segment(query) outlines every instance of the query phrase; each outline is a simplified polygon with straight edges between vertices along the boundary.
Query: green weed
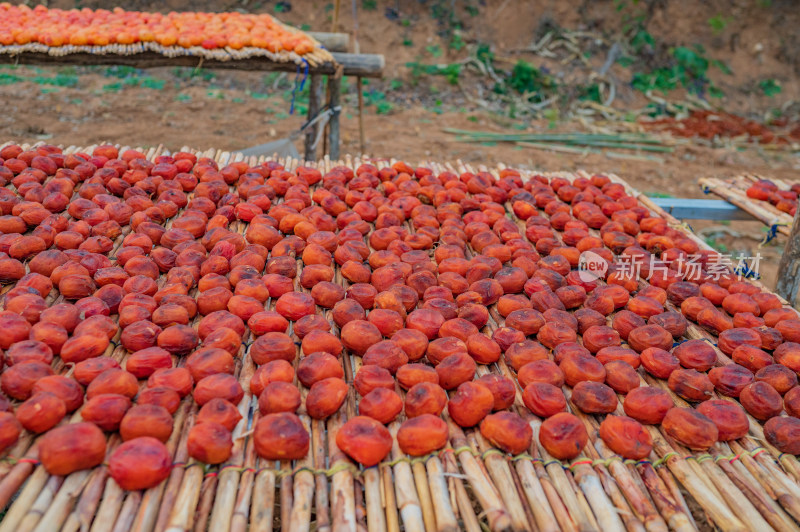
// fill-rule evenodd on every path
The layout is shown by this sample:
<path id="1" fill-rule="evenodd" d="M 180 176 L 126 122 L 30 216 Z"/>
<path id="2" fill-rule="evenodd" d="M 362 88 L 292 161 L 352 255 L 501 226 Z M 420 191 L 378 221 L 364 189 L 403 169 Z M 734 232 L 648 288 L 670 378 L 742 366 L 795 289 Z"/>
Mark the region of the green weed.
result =
<path id="1" fill-rule="evenodd" d="M 731 17 L 725 17 L 720 14 L 715 15 L 715 16 L 708 19 L 708 23 L 714 35 L 720 35 L 725 29 L 729 22 L 730 22 L 734 19 Z"/>
<path id="2" fill-rule="evenodd" d="M 782 89 L 781 85 L 774 79 L 770 78 L 762 80 L 757 84 L 765 96 L 771 97 L 781 93 Z"/>

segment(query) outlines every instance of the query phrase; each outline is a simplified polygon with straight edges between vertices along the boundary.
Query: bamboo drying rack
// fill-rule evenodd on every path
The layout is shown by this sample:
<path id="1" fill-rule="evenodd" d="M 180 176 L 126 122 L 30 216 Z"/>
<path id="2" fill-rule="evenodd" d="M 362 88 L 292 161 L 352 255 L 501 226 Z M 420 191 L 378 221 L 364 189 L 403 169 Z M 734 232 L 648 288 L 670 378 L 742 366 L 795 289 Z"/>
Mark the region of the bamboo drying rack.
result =
<path id="1" fill-rule="evenodd" d="M 207 49 L 201 46 L 184 47 L 176 45 L 172 46 L 165 46 L 153 41 L 128 44 L 111 44 L 103 46 L 77 46 L 73 45 L 51 46 L 37 42 L 33 42 L 22 45 L 10 45 L 0 46 L 0 55 L 4 54 L 15 56 L 27 53 L 48 55 L 54 57 L 62 57 L 75 54 L 130 56 L 149 52 L 171 58 L 178 57 L 191 57 L 222 62 L 255 58 L 266 58 L 277 63 L 291 63 L 302 66 L 306 60 L 312 67 L 334 61 L 332 55 L 316 39 L 305 32 L 285 24 L 272 16 L 275 24 L 288 33 L 307 37 L 315 47 L 311 52 L 300 55 L 293 51 L 279 50 L 274 52 L 258 47 L 246 47 L 235 49 L 228 46 L 219 48 Z"/>
<path id="2" fill-rule="evenodd" d="M 749 187 L 765 177 L 750 174 L 746 174 L 727 179 L 711 178 L 700 178 L 698 184 L 705 193 L 712 193 L 735 205 L 748 213 L 769 227 L 773 235 L 777 232 L 789 237 L 793 221 L 793 217 L 789 214 L 779 210 L 769 202 L 748 197 L 746 192 Z M 784 181 L 772 178 L 768 178 L 782 190 L 789 190 L 791 184 Z"/>
<path id="3" fill-rule="evenodd" d="M 167 444 L 176 464 L 167 480 L 150 490 L 124 493 L 109 476 L 105 465 L 63 477 L 49 476 L 36 461 L 36 439 L 26 433 L 0 462 L 0 507 L 9 507 L 0 525 L 0 532 L 35 530 L 233 531 L 279 529 L 289 531 L 326 530 L 409 531 L 523 531 L 527 530 L 688 532 L 709 525 L 725 530 L 800 530 L 800 465 L 794 456 L 783 455 L 765 441 L 760 424 L 751 417 L 748 437 L 715 445 L 706 453 L 691 452 L 653 426 L 648 426 L 655 447 L 648 459 L 635 462 L 616 456 L 596 434 L 601 417 L 582 414 L 569 404 L 589 430 L 590 442 L 579 457 L 567 463 L 553 459 L 537 442 L 541 421 L 525 409 L 518 388 L 514 408 L 531 424 L 535 436 L 529 452 L 512 457 L 491 446 L 476 429 L 461 429 L 442 413 L 450 428 L 449 443 L 443 451 L 419 458 L 406 457 L 395 443 L 389 458 L 377 466 L 363 469 L 350 461 L 335 445 L 336 431 L 357 412 L 357 396 L 352 388 L 341 410 L 324 421 L 310 419 L 301 406 L 300 417 L 312 436 L 309 456 L 294 463 L 263 460 L 256 455 L 249 429 L 259 414 L 248 385 L 255 368 L 247 352 L 254 339 L 246 332 L 235 372 L 246 394 L 238 406 L 243 418 L 234 431 L 234 453 L 227 463 L 208 468 L 187 457 L 185 442 L 198 408 L 188 395 L 176 413 L 173 433 Z M 707 250 L 707 246 L 679 222 L 617 176 L 609 176 L 648 209 Z M 324 172 L 341 163 L 355 170 L 364 161 L 383 167 L 393 160 L 346 157 L 339 163 L 326 159 L 314 164 Z M 214 159 L 221 165 L 242 159 L 252 165 L 268 160 L 215 150 L 193 153 Z M 436 172 L 486 170 L 496 174 L 502 169 L 424 162 Z M 349 384 L 361 364 L 360 357 L 345 351 L 341 358 Z M 496 373 L 514 378 L 514 373 L 501 358 L 495 365 L 478 367 L 478 374 Z M 665 382 L 640 372 L 642 385 L 666 388 L 678 406 L 687 404 L 668 389 Z M 127 353 L 114 339 L 106 354 L 124 363 Z M 503 325 L 503 319 L 492 306 L 485 334 Z M 685 337 L 715 340 L 707 332 L 692 324 Z M 144 151 L 149 159 L 168 152 L 162 146 Z M 290 171 L 304 163 L 297 159 L 279 160 Z M 542 174 L 570 178 L 590 176 L 580 172 Z M 109 256 L 114 257 L 130 227 L 126 227 Z M 109 453 L 120 443 L 116 434 L 109 437 Z M 91 152 L 90 148 L 67 147 L 64 153 Z M 54 289 L 47 301 L 53 305 L 62 299 Z M 230 229 L 243 233 L 247 225 L 235 221 Z M 732 361 L 717 349 L 719 366 Z M 57 357 L 55 372 L 70 372 Z M 403 416 L 388 427 L 395 435 Z M 337 329 L 327 310 L 317 309 L 330 320 L 336 333 Z M 335 281 L 347 285 L 337 267 Z M 81 421 L 79 411 L 65 422 Z"/>

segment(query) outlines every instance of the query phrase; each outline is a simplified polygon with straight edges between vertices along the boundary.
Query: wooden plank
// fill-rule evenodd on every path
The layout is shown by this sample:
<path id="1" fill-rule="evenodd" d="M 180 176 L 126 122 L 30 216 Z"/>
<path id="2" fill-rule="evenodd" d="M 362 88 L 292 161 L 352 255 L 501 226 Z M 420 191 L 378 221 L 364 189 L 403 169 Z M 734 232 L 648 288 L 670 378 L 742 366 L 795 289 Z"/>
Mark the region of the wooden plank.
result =
<path id="1" fill-rule="evenodd" d="M 305 32 L 311 37 L 316 40 L 326 48 L 329 52 L 347 52 L 349 44 L 349 35 L 345 33 L 317 32 Z"/>
<path id="2" fill-rule="evenodd" d="M 299 66 L 294 63 L 276 63 L 265 57 L 253 57 L 245 59 L 233 59 L 226 61 L 215 60 L 193 56 L 168 57 L 154 52 L 144 52 L 132 55 L 75 53 L 61 56 L 51 56 L 47 54 L 25 52 L 17 55 L 0 54 L 0 64 L 18 64 L 48 66 L 59 66 L 70 65 L 83 66 L 106 65 L 119 65 L 145 69 L 161 67 L 185 67 L 215 69 L 232 69 L 250 71 L 274 71 L 295 72 Z M 334 74 L 338 63 L 344 68 L 344 75 L 368 77 L 381 77 L 385 63 L 384 56 L 376 54 L 361 54 L 333 53 L 336 62 L 326 62 L 309 68 L 309 73 L 326 74 Z"/>

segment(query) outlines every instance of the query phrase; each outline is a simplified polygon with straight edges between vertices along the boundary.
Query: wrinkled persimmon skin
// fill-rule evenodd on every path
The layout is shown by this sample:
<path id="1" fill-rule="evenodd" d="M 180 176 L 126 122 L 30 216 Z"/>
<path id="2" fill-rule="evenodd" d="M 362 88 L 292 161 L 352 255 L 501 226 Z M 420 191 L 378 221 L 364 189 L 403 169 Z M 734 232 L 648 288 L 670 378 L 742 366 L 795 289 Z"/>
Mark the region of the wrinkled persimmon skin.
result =
<path id="1" fill-rule="evenodd" d="M 797 374 L 788 368 L 780 364 L 771 364 L 757 371 L 754 378 L 757 381 L 763 381 L 768 383 L 777 391 L 781 394 L 785 394 L 792 389 L 797 386 L 798 382 Z"/>
<path id="2" fill-rule="evenodd" d="M 561 460 L 567 460 L 577 457 L 588 442 L 588 434 L 582 422 L 575 416 L 569 413 L 563 412 L 554 415 L 543 421 L 539 433 L 539 441 L 547 452 L 555 458 Z"/>
<path id="3" fill-rule="evenodd" d="M 292 460 L 304 458 L 308 453 L 310 441 L 309 433 L 297 415 L 290 413 L 279 413 L 269 414 L 260 418 L 254 427 L 253 438 L 257 454 L 266 460 Z"/>
<path id="4" fill-rule="evenodd" d="M 533 381 L 546 382 L 557 387 L 563 386 L 564 382 L 564 375 L 560 368 L 551 360 L 547 359 L 532 362 L 525 365 L 517 372 L 517 376 L 520 386 L 524 389 Z"/>
<path id="5" fill-rule="evenodd" d="M 382 461 L 390 453 L 392 446 L 392 437 L 389 431 L 379 422 L 367 416 L 357 416 L 347 421 L 336 433 L 336 445 L 348 456 L 365 467 L 371 467 Z"/>
<path id="6" fill-rule="evenodd" d="M 477 370 L 477 366 L 474 360 L 468 354 L 462 353 L 456 353 L 447 357 L 438 364 L 435 369 L 439 379 L 439 385 L 446 390 L 451 390 L 459 387 L 461 384 L 472 380 Z"/>
<path id="7" fill-rule="evenodd" d="M 358 320 L 349 322 L 344 325 L 341 330 L 341 339 L 343 346 L 347 349 L 360 356 L 364 355 L 369 347 L 377 343 L 383 339 L 380 330 L 373 324 L 367 321 Z"/>
<path id="8" fill-rule="evenodd" d="M 434 368 L 424 364 L 416 363 L 411 363 L 403 366 L 398 369 L 395 375 L 398 383 L 403 389 L 408 390 L 416 384 L 423 382 L 430 382 L 438 385 L 439 378 Z"/>
<path id="9" fill-rule="evenodd" d="M 511 412 L 506 411 L 488 415 L 480 424 L 480 432 L 492 445 L 510 454 L 515 455 L 525 452 L 529 449 L 532 439 L 532 430 L 529 424 L 524 421 L 519 415 Z"/>
<path id="10" fill-rule="evenodd" d="M 157 439 L 150 437 L 138 437 L 123 443 L 113 451 L 109 459 L 109 474 L 122 489 L 132 491 L 146 489 L 156 486 L 166 479 L 172 468 L 171 457 L 165 445 Z"/>
<path id="11" fill-rule="evenodd" d="M 442 448 L 447 444 L 449 433 L 446 422 L 436 415 L 430 414 L 423 414 L 404 421 L 398 430 L 396 438 L 400 449 L 406 454 L 413 456 L 424 456 Z"/>
<path id="12" fill-rule="evenodd" d="M 652 439 L 642 424 L 630 417 L 610 415 L 604 419 L 599 428 L 599 435 L 612 451 L 626 459 L 639 460 L 646 458 L 652 450 Z"/>
<path id="13" fill-rule="evenodd" d="M 163 386 L 175 390 L 181 398 L 191 393 L 194 381 L 189 370 L 184 367 L 182 368 L 160 369 L 155 371 L 148 379 L 147 383 L 149 387 L 158 386 Z"/>
<path id="14" fill-rule="evenodd" d="M 66 425 L 52 429 L 40 438 L 38 444 L 38 458 L 48 473 L 54 475 L 65 476 L 76 471 L 92 468 L 101 464 L 105 458 L 106 450 L 106 439 L 101 429 L 91 423 L 82 422 Z"/>
<path id="15" fill-rule="evenodd" d="M 194 425 L 190 430 L 186 443 L 188 454 L 193 458 L 203 463 L 210 464 L 219 464 L 228 460 L 231 456 L 233 445 L 232 435 L 229 428 L 215 422 L 208 421 Z"/>
<path id="16" fill-rule="evenodd" d="M 84 420 L 93 423 L 105 431 L 114 431 L 118 429 L 125 414 L 132 406 L 131 400 L 125 396 L 114 394 L 100 394 L 86 401 L 81 411 L 81 415 Z"/>
<path id="17" fill-rule="evenodd" d="M 429 382 L 421 382 L 411 387 L 406 394 L 404 405 L 405 414 L 407 418 L 412 418 L 426 414 L 430 414 L 439 416 L 448 402 L 448 398 L 446 392 L 437 384 Z"/>
<path id="18" fill-rule="evenodd" d="M 511 407 L 514 402 L 516 394 L 516 388 L 514 382 L 510 378 L 495 374 L 490 373 L 482 376 L 477 381 L 485 386 L 492 392 L 494 399 L 493 411 L 504 410 Z"/>
<path id="19" fill-rule="evenodd" d="M 295 386 L 289 383 L 279 381 L 275 381 L 268 384 L 263 390 L 258 399 L 258 407 L 262 415 L 280 412 L 296 412 L 302 402 L 301 394 Z"/>
<path id="20" fill-rule="evenodd" d="M 395 392 L 384 388 L 376 388 L 362 398 L 359 404 L 359 412 L 360 414 L 374 419 L 385 425 L 392 421 L 402 412 L 404 405 L 402 398 Z"/>
<path id="21" fill-rule="evenodd" d="M 745 367 L 735 364 L 728 364 L 723 366 L 714 368 L 708 372 L 708 376 L 718 393 L 733 397 L 738 397 L 742 389 L 754 380 L 753 373 Z"/>
<path id="22" fill-rule="evenodd" d="M 233 375 L 225 374 L 215 374 L 206 377 L 196 383 L 193 393 L 193 398 L 198 405 L 202 406 L 212 399 L 217 397 L 225 399 L 234 404 L 238 404 L 244 396 L 243 390 L 237 379 Z"/>
<path id="23" fill-rule="evenodd" d="M 739 400 L 741 404 L 750 415 L 761 421 L 765 421 L 773 417 L 780 415 L 783 410 L 783 399 L 779 393 L 767 383 L 762 381 L 758 381 L 745 386 L 741 391 L 739 395 Z"/>
<path id="24" fill-rule="evenodd" d="M 137 398 L 137 404 L 142 404 L 155 405 L 163 407 L 172 415 L 175 413 L 180 405 L 181 398 L 174 390 L 164 387 L 152 387 L 141 390 Z"/>
<path id="25" fill-rule="evenodd" d="M 481 383 L 476 382 L 465 382 L 460 385 L 448 403 L 448 413 L 455 423 L 462 427 L 471 427 L 476 425 L 488 415 L 492 411 L 494 403 L 494 397 L 489 389 Z"/>
<path id="26" fill-rule="evenodd" d="M 0 412 L 0 452 L 16 444 L 22 431 L 22 427 L 12 412 Z"/>
<path id="27" fill-rule="evenodd" d="M 687 401 L 694 402 L 701 402 L 710 398 L 714 389 L 714 386 L 707 375 L 691 369 L 677 369 L 671 373 L 668 382 L 669 388 L 675 393 Z"/>
<path id="28" fill-rule="evenodd" d="M 635 388 L 639 387 L 641 383 L 640 376 L 632 366 L 626 362 L 619 360 L 613 360 L 604 364 L 606 371 L 605 384 L 611 387 L 617 393 L 625 395 Z"/>
<path id="29" fill-rule="evenodd" d="M 120 434 L 124 442 L 137 437 L 149 436 L 157 439 L 165 443 L 173 431 L 173 420 L 171 415 L 166 408 L 155 405 L 149 405 L 137 404 L 128 410 L 122 420 L 120 426 Z"/>
<path id="30" fill-rule="evenodd" d="M 718 441 L 719 433 L 717 428 L 713 421 L 695 409 L 687 408 L 673 407 L 666 414 L 661 424 L 665 432 L 684 446 L 694 450 L 706 450 Z"/>
<path id="31" fill-rule="evenodd" d="M 627 341 L 631 348 L 640 353 L 646 349 L 651 347 L 655 347 L 666 350 L 672 349 L 673 340 L 672 335 L 665 329 L 657 325 L 645 325 L 632 330 L 628 336 Z"/>
<path id="32" fill-rule="evenodd" d="M 752 329 L 738 328 L 731 328 L 720 333 L 718 339 L 718 346 L 720 350 L 729 355 L 731 355 L 736 348 L 742 345 L 749 345 L 761 348 L 761 338 L 759 334 Z"/>
<path id="33" fill-rule="evenodd" d="M 793 417 L 773 417 L 764 424 L 764 434 L 767 441 L 781 452 L 795 455 L 800 454 L 800 420 Z"/>
<path id="34" fill-rule="evenodd" d="M 607 326 L 592 326 L 582 334 L 583 344 L 591 353 L 595 354 L 603 348 L 616 346 L 620 345 L 620 334 L 612 328 Z"/>
<path id="35" fill-rule="evenodd" d="M 96 377 L 100 374 L 109 369 L 117 369 L 121 366 L 115 359 L 108 357 L 97 357 L 88 359 L 75 364 L 73 371 L 73 377 L 81 386 L 87 386 Z"/>
<path id="36" fill-rule="evenodd" d="M 749 428 L 749 421 L 744 410 L 739 404 L 730 401 L 713 399 L 704 402 L 697 406 L 697 411 L 709 418 L 716 426 L 718 430 L 718 437 L 719 441 L 728 441 L 738 439 L 747 435 Z"/>
<path id="37" fill-rule="evenodd" d="M 558 388 L 550 384 L 541 382 L 531 382 L 525 389 L 522 395 L 523 401 L 526 407 L 534 414 L 542 418 L 547 418 L 566 410 L 567 404 L 563 392 Z"/>
<path id="38" fill-rule="evenodd" d="M 583 381 L 587 381 L 604 382 L 606 378 L 606 371 L 602 363 L 595 358 L 587 355 L 578 354 L 567 356 L 561 360 L 559 367 L 564 374 L 565 382 L 570 386 L 574 386 Z"/>
<path id="39" fill-rule="evenodd" d="M 305 404 L 308 415 L 315 419 L 324 419 L 337 412 L 342 405 L 347 395 L 348 387 L 347 383 L 343 379 L 332 377 L 319 381 L 312 385 L 306 399 Z"/>
<path id="40" fill-rule="evenodd" d="M 617 398 L 613 389 L 602 383 L 590 381 L 583 381 L 578 383 L 573 387 L 571 399 L 572 403 L 581 411 L 588 414 L 594 414 L 611 413 L 616 409 L 617 403 Z"/>
<path id="41" fill-rule="evenodd" d="M 27 431 L 38 434 L 45 432 L 57 425 L 64 417 L 67 411 L 65 403 L 60 397 L 48 392 L 40 392 L 34 394 L 28 399 L 18 406 L 15 413 L 18 421 Z"/>
<path id="42" fill-rule="evenodd" d="M 668 351 L 655 347 L 644 349 L 640 355 L 640 361 L 643 368 L 649 373 L 657 378 L 668 379 L 672 372 L 678 369 L 681 365 L 678 358 Z"/>
<path id="43" fill-rule="evenodd" d="M 648 386 L 642 386 L 630 391 L 623 402 L 623 408 L 626 414 L 640 422 L 646 424 L 660 424 L 667 412 L 674 406 L 672 400 L 667 391 L 659 388 Z"/>

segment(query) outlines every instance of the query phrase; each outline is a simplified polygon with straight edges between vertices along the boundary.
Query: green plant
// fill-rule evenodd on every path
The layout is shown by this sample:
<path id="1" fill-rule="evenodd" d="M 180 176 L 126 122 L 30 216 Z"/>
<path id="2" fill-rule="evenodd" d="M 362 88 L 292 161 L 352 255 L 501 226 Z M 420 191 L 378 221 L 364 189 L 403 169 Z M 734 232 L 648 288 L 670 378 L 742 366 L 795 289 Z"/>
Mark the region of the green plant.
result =
<path id="1" fill-rule="evenodd" d="M 718 35 L 722 33 L 730 21 L 734 20 L 730 17 L 725 17 L 720 14 L 718 14 L 708 19 L 708 23 L 714 35 Z"/>
<path id="2" fill-rule="evenodd" d="M 391 90 L 397 90 L 402 89 L 403 85 L 403 84 L 402 80 L 398 79 L 395 78 L 390 81 L 390 86 Z"/>
<path id="3" fill-rule="evenodd" d="M 461 65 L 457 63 L 442 65 L 429 65 L 416 62 L 410 62 L 405 65 L 411 69 L 412 84 L 417 85 L 420 78 L 424 75 L 440 75 L 445 77 L 449 83 L 454 85 L 458 83 L 461 70 Z"/>
<path id="4" fill-rule="evenodd" d="M 362 7 L 364 10 L 368 10 L 372 11 L 377 9 L 377 1 L 375 0 L 362 0 Z"/>
<path id="5" fill-rule="evenodd" d="M 650 33 L 643 28 L 638 28 L 630 39 L 630 45 L 635 54 L 641 54 L 645 49 L 649 49 L 651 52 L 655 47 L 655 39 Z"/>
<path id="6" fill-rule="evenodd" d="M 437 58 L 441 57 L 443 54 L 443 52 L 441 48 L 438 44 L 434 45 L 428 45 L 425 49 L 432 57 Z"/>
<path id="7" fill-rule="evenodd" d="M 639 72 L 634 73 L 631 84 L 636 89 L 642 92 L 655 90 L 666 93 L 681 86 L 691 93 L 702 97 L 707 92 L 712 97 L 718 98 L 724 95 L 720 89 L 712 84 L 707 75 L 710 64 L 731 72 L 724 63 L 709 61 L 702 46 L 696 45 L 693 49 L 681 46 L 670 49 L 669 53 L 672 59 L 671 63 L 667 66 L 658 68 L 649 73 Z"/>
<path id="8" fill-rule="evenodd" d="M 387 100 L 384 92 L 376 90 L 372 90 L 368 91 L 363 91 L 364 100 L 366 105 L 375 107 L 376 114 L 389 114 L 393 109 L 393 105 Z"/>
<path id="9" fill-rule="evenodd" d="M 551 76 L 543 72 L 532 64 L 523 60 L 519 60 L 514 66 L 510 74 L 506 78 L 505 83 L 508 87 L 520 94 L 525 94 L 532 93 L 540 100 L 544 100 L 547 93 L 551 92 L 557 88 L 556 80 Z M 501 93 L 505 90 L 501 87 Z M 499 88 L 496 85 L 495 90 Z"/>
<path id="10" fill-rule="evenodd" d="M 466 44 L 462 37 L 460 32 L 455 32 L 453 35 L 449 44 L 450 49 L 457 51 L 462 50 L 466 45 Z"/>
<path id="11" fill-rule="evenodd" d="M 781 93 L 782 89 L 781 85 L 774 79 L 770 78 L 762 80 L 757 84 L 765 96 L 771 97 Z"/>
<path id="12" fill-rule="evenodd" d="M 597 103 L 602 103 L 602 98 L 600 92 L 600 86 L 596 83 L 592 83 L 584 86 L 578 86 L 578 99 L 582 101 L 593 101 Z"/>
<path id="13" fill-rule="evenodd" d="M 491 50 L 490 45 L 485 43 L 479 43 L 476 50 L 476 56 L 477 60 L 487 66 L 491 66 L 495 58 L 495 54 Z"/>
<path id="14" fill-rule="evenodd" d="M 404 37 L 403 41 L 403 45 L 407 47 L 409 47 L 413 46 L 413 42 L 410 38 L 406 37 Z"/>

